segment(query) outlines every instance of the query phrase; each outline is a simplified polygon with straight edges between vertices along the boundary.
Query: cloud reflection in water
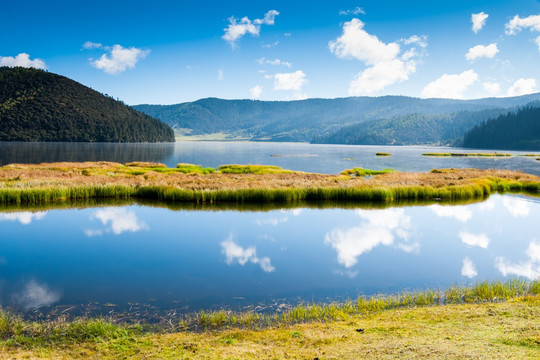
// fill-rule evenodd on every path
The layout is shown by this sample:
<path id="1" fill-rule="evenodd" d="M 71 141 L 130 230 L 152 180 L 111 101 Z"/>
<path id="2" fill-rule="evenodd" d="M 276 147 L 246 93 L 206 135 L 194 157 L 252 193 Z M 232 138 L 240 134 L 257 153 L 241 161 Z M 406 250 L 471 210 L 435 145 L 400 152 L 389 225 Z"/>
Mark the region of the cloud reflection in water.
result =
<path id="1" fill-rule="evenodd" d="M 87 236 L 97 236 L 101 235 L 105 232 L 111 232 L 117 235 L 127 232 L 135 232 L 149 229 L 148 225 L 137 217 L 134 211 L 129 211 L 125 208 L 107 208 L 105 209 L 100 209 L 92 214 L 91 219 L 97 219 L 101 221 L 103 225 L 108 226 L 110 223 L 110 229 L 100 230 L 102 229 L 90 229 L 84 231 Z"/>
<path id="2" fill-rule="evenodd" d="M 254 247 L 243 248 L 232 240 L 234 236 L 230 235 L 225 241 L 221 242 L 222 252 L 226 257 L 226 263 L 229 265 L 234 264 L 235 262 L 243 266 L 247 263 L 250 262 L 254 264 L 259 264 L 262 270 L 266 272 L 275 272 L 275 267 L 271 265 L 271 261 L 269 257 L 265 257 L 259 258 L 256 253 L 256 248 Z"/>
<path id="3" fill-rule="evenodd" d="M 30 224 L 33 220 L 40 220 L 44 218 L 47 213 L 46 211 L 32 212 L 27 211 L 25 212 L 1 213 L 0 214 L 0 221 L 17 221 L 22 224 L 26 225 Z"/>

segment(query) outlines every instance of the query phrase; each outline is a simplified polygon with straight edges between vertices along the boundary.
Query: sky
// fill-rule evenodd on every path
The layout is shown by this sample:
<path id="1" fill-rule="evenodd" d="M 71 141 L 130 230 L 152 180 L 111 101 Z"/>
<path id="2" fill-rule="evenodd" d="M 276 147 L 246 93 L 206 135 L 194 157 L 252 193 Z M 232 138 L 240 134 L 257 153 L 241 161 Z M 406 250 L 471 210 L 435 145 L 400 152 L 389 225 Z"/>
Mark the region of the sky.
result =
<path id="1" fill-rule="evenodd" d="M 489 97 L 515 96 L 540 91 L 540 0 L 486 1 L 370 1 L 335 0 L 331 1 L 235 1 L 196 1 L 188 0 L 166 1 L 107 1 L 3 0 L 0 12 L 0 66 L 22 66 L 39 68 L 71 78 L 98 91 L 131 104 L 173 104 L 211 97 L 231 99 L 287 100 L 360 96 L 406 95 L 414 97 L 468 99 Z"/>

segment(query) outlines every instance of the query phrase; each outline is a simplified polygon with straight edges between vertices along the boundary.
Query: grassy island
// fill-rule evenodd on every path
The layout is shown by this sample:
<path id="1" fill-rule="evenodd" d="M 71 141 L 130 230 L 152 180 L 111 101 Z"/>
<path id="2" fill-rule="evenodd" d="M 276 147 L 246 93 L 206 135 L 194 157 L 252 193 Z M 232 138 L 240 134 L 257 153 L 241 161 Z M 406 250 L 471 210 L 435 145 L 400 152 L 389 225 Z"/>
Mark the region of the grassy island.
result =
<path id="1" fill-rule="evenodd" d="M 179 164 L 174 168 L 167 168 L 164 164 L 138 162 L 125 164 L 106 162 L 87 162 L 83 163 L 13 164 L 0 167 L 0 204 L 35 204 L 99 198 L 128 199 L 146 199 L 166 202 L 207 203 L 285 203 L 320 201 L 392 203 L 407 200 L 431 201 L 436 200 L 462 200 L 486 197 L 489 193 L 509 191 L 538 193 L 540 189 L 540 177 L 514 171 L 503 170 L 445 169 L 422 173 L 407 173 L 388 170 L 375 171 L 357 168 L 333 175 L 289 171 L 273 166 L 251 165 L 225 165 L 216 169 L 187 164 Z"/>

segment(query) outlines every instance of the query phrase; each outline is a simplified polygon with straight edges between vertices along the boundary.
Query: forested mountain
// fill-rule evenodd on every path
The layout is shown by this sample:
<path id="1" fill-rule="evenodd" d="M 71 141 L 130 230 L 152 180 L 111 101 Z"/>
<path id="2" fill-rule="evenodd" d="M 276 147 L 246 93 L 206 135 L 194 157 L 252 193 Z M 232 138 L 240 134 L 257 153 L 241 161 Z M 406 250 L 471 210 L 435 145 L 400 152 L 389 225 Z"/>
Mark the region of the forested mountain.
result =
<path id="1" fill-rule="evenodd" d="M 463 141 L 463 146 L 474 148 L 499 149 L 520 150 L 540 150 L 540 103 L 535 106 L 530 106 L 522 109 L 515 113 L 509 113 L 481 123 L 465 134 Z"/>
<path id="2" fill-rule="evenodd" d="M 389 119 L 410 114 L 424 114 L 428 115 L 456 113 L 462 111 L 477 111 L 489 109 L 506 108 L 523 105 L 540 98 L 540 93 L 512 98 L 491 98 L 474 100 L 422 99 L 400 96 L 368 97 L 356 97 L 332 99 L 313 99 L 294 101 L 227 100 L 212 98 L 174 105 L 138 105 L 133 107 L 163 121 L 171 126 L 177 134 L 199 135 L 203 134 L 224 133 L 234 137 L 241 137 L 256 140 L 291 141 L 307 141 L 333 133 L 345 126 L 358 124 L 371 120 Z M 429 143 L 438 142 L 430 139 Z"/>
<path id="3" fill-rule="evenodd" d="M 375 145 L 452 145 L 461 140 L 465 133 L 481 122 L 500 115 L 508 113 L 509 109 L 491 109 L 478 111 L 464 111 L 448 114 L 409 114 L 382 120 L 374 120 L 350 126 L 346 126 L 331 134 L 314 138 L 313 143 L 350 144 Z"/>
<path id="4" fill-rule="evenodd" d="M 0 141 L 55 141 L 78 142 L 169 142 L 174 141 L 174 132 L 169 126 L 124 104 L 65 77 L 37 69 L 0 67 Z"/>

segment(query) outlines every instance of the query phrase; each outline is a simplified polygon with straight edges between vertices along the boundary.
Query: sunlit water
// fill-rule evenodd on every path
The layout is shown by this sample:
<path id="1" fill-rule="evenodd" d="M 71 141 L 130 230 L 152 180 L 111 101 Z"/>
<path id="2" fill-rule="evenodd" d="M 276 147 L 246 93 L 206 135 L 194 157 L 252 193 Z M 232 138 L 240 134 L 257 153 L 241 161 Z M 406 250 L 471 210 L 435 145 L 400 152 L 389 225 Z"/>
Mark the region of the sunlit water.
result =
<path id="1" fill-rule="evenodd" d="M 396 207 L 384 209 L 297 209 L 262 211 L 189 211 L 136 205 L 35 211 L 0 211 L 0 305 L 21 311 L 30 311 L 92 304 L 97 311 L 122 311 L 146 306 L 146 312 L 165 312 L 173 308 L 183 312 L 217 308 L 241 309 L 245 306 L 261 304 L 293 304 L 302 301 L 342 300 L 363 294 L 388 293 L 518 277 L 533 279 L 540 277 L 540 203 L 537 198 L 509 195 L 493 195 L 487 201 L 466 205 L 440 205 Z"/>
<path id="2" fill-rule="evenodd" d="M 134 161 L 152 161 L 165 163 L 168 167 L 174 167 L 179 163 L 192 163 L 214 168 L 226 164 L 252 164 L 275 165 L 292 170 L 325 173 L 336 173 L 354 167 L 361 167 L 369 169 L 379 169 L 390 168 L 401 171 L 428 171 L 435 168 L 490 168 L 520 170 L 533 174 L 540 175 L 540 162 L 533 157 L 496 158 L 492 157 L 476 158 L 458 157 L 424 157 L 421 153 L 432 152 L 493 152 L 493 150 L 469 150 L 454 148 L 415 146 L 365 146 L 343 145 L 319 145 L 291 143 L 241 142 L 180 142 L 173 144 L 52 143 L 12 143 L 0 142 L 0 165 L 11 163 L 35 163 L 59 161 L 112 161 L 124 163 Z M 376 157 L 375 152 L 383 152 L 392 153 L 391 157 Z M 507 153 L 526 154 L 518 151 L 503 151 Z"/>

